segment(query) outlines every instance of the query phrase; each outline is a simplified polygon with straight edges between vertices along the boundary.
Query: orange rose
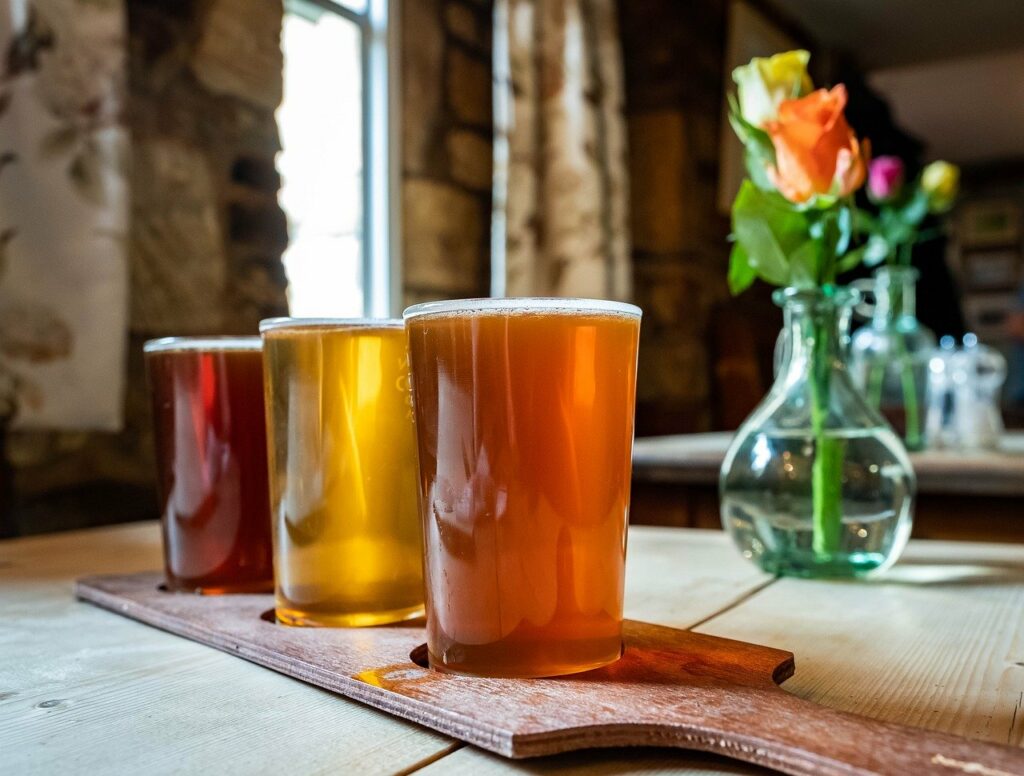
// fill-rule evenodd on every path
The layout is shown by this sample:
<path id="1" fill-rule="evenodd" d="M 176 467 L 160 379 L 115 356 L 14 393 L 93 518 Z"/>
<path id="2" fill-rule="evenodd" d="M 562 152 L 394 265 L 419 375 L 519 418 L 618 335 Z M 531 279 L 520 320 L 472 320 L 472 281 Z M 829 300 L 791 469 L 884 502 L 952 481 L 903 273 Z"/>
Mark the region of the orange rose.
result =
<path id="1" fill-rule="evenodd" d="M 831 90 L 820 89 L 800 98 L 787 100 L 780 104 L 777 118 L 764 126 L 772 141 L 776 156 L 776 166 L 768 169 L 768 176 L 783 196 L 795 203 L 804 203 L 816 195 L 846 196 L 864 184 L 869 153 L 869 141 L 859 142 L 845 119 L 844 111 L 847 101 L 847 93 L 843 85 L 837 85 Z"/>

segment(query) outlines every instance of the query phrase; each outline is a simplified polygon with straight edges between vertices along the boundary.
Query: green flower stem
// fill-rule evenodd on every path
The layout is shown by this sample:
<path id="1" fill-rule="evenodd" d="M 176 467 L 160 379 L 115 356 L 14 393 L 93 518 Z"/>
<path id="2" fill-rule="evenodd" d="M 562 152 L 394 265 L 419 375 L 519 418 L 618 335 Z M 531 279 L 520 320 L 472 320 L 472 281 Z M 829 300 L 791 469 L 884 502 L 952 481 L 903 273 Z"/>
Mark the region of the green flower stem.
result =
<path id="1" fill-rule="evenodd" d="M 813 323 L 814 344 L 810 386 L 812 431 L 815 439 L 815 453 L 812 465 L 813 549 L 817 555 L 830 555 L 838 552 L 841 539 L 841 478 L 845 449 L 844 441 L 829 435 L 827 431 L 827 420 L 829 412 L 830 382 L 832 359 L 829 343 L 831 336 L 829 323 L 818 320 Z"/>
<path id="2" fill-rule="evenodd" d="M 920 416 L 917 399 L 916 380 L 910 365 L 904 365 L 901 375 L 902 388 L 904 396 L 905 414 L 905 439 L 907 447 L 912 450 L 916 450 L 922 448 L 922 438 Z"/>
<path id="3" fill-rule="evenodd" d="M 898 360 L 900 371 L 900 377 L 904 406 L 904 417 L 905 421 L 904 438 L 907 447 L 912 450 L 920 449 L 922 445 L 922 435 L 920 415 L 917 397 L 916 379 L 913 370 L 913 364 L 907 354 L 904 341 L 900 337 L 899 342 Z"/>
<path id="4" fill-rule="evenodd" d="M 897 285 L 890 290 L 891 299 L 887 327 L 895 336 L 895 362 L 898 368 L 903 400 L 904 418 L 904 431 L 903 436 L 906 446 L 910 449 L 920 449 L 923 443 L 920 412 L 914 366 L 907 352 L 905 339 L 899 325 L 904 309 L 903 288 Z M 872 363 L 868 376 L 867 397 L 874 408 L 880 409 L 882 388 L 887 363 Z M 903 244 L 897 258 L 893 263 L 909 267 L 911 255 L 910 244 Z"/>
<path id="5" fill-rule="evenodd" d="M 876 409 L 880 409 L 882 389 L 885 373 L 885 365 L 876 361 L 872 361 L 868 369 L 868 375 L 867 396 L 870 406 Z"/>
<path id="6" fill-rule="evenodd" d="M 904 242 L 899 245 L 898 250 L 898 255 L 897 259 L 894 263 L 899 266 L 908 267 L 912 266 L 912 244 L 909 242 Z"/>

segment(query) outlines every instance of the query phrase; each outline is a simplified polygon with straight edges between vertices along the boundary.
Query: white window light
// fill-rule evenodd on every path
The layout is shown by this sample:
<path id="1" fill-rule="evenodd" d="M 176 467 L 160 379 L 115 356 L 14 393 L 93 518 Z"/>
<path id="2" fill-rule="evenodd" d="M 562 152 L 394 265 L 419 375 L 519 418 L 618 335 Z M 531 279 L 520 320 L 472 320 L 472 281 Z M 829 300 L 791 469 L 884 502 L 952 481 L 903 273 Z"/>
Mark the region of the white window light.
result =
<path id="1" fill-rule="evenodd" d="M 394 13 L 394 0 L 365 0 L 287 0 L 282 40 L 285 61 L 284 98 L 277 114 L 283 149 L 277 164 L 283 180 L 279 199 L 288 219 L 290 240 L 283 258 L 289 281 L 289 301 L 293 316 L 385 316 L 397 313 L 399 280 L 396 231 L 397 221 L 392 215 L 397 176 L 394 130 L 398 125 L 393 80 L 398 69 L 392 66 L 394 26 L 389 23 L 389 10 Z"/>

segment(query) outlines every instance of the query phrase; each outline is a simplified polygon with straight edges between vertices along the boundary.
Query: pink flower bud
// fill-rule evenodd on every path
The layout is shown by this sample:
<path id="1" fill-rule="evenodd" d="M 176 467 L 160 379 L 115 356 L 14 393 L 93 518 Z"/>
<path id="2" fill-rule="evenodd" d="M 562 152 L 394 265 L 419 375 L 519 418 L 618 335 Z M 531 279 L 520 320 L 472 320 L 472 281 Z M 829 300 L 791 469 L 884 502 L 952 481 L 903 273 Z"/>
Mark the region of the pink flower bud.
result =
<path id="1" fill-rule="evenodd" d="M 900 158 L 893 156 L 879 156 L 871 162 L 869 167 L 868 192 L 871 199 L 876 202 L 886 202 L 897 196 L 904 183 L 905 177 L 905 166 Z"/>

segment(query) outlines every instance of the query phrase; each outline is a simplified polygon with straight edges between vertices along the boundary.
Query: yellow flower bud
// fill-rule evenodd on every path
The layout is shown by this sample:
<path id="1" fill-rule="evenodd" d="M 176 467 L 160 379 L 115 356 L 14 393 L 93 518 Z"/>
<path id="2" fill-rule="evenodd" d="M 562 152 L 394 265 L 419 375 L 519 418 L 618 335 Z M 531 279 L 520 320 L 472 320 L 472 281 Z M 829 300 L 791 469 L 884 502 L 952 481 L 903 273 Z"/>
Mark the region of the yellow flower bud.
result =
<path id="1" fill-rule="evenodd" d="M 958 193 L 959 187 L 960 170 L 956 165 L 943 161 L 935 161 L 925 167 L 922 173 L 921 186 L 928 196 L 929 208 L 932 212 L 943 212 L 951 208 Z"/>
<path id="2" fill-rule="evenodd" d="M 769 58 L 753 58 L 749 64 L 734 69 L 732 76 L 737 85 L 738 99 L 742 118 L 751 125 L 763 128 L 766 123 L 776 118 L 779 105 L 786 100 L 803 96 L 811 92 L 813 85 L 807 71 L 810 53 L 802 49 L 777 54 Z"/>

